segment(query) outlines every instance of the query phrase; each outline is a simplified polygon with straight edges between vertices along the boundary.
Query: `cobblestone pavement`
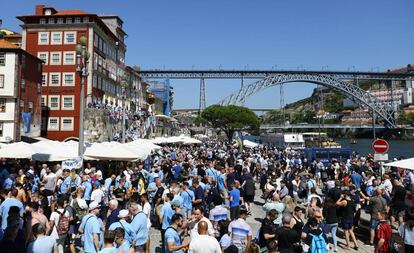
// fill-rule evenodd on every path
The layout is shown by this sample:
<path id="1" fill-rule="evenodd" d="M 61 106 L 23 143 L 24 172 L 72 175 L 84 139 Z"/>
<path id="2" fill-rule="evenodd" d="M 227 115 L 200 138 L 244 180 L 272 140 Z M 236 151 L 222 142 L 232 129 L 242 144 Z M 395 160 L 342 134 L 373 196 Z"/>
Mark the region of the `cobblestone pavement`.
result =
<path id="1" fill-rule="evenodd" d="M 367 226 L 361 226 L 361 228 L 356 228 L 355 232 L 358 242 L 359 249 L 357 251 L 353 249 L 349 250 L 346 250 L 342 247 L 345 247 L 345 240 L 344 235 L 341 229 L 339 229 L 337 234 L 338 240 L 338 252 L 353 252 L 370 253 L 374 252 L 374 247 L 366 244 L 369 237 L 369 231 Z M 261 193 L 260 190 L 256 190 L 255 202 L 252 206 L 252 210 L 251 211 L 252 215 L 248 216 L 247 221 L 251 227 L 253 232 L 253 236 L 255 236 L 259 229 L 261 224 L 261 220 L 265 217 L 265 213 L 262 207 L 264 200 L 260 198 Z M 149 234 L 151 242 L 150 247 L 150 251 L 151 253 L 155 252 L 159 253 L 163 252 L 160 245 L 161 235 L 160 231 L 153 228 L 151 228 Z M 369 221 L 369 215 L 363 213 L 361 216 L 361 220 Z M 333 252 L 333 248 L 332 250 L 329 252 Z"/>

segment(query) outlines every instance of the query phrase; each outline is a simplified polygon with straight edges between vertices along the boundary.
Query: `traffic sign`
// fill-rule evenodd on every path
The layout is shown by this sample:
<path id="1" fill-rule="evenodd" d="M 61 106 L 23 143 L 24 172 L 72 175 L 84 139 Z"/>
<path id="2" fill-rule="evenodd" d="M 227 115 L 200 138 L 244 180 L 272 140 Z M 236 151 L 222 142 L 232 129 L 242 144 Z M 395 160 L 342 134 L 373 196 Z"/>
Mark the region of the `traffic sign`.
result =
<path id="1" fill-rule="evenodd" d="M 376 154 L 377 153 L 386 153 L 388 151 L 389 147 L 389 145 L 387 141 L 383 139 L 377 139 L 373 141 L 372 146 L 372 147 Z"/>

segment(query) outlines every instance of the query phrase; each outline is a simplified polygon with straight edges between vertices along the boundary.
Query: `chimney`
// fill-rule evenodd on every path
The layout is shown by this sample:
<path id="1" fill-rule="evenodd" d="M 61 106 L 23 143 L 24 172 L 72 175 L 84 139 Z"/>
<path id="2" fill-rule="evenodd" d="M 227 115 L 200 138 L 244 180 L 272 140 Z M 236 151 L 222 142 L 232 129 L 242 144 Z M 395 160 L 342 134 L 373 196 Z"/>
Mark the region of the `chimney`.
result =
<path id="1" fill-rule="evenodd" d="M 43 10 L 45 6 L 43 5 L 36 5 L 35 10 L 35 15 L 43 15 Z"/>

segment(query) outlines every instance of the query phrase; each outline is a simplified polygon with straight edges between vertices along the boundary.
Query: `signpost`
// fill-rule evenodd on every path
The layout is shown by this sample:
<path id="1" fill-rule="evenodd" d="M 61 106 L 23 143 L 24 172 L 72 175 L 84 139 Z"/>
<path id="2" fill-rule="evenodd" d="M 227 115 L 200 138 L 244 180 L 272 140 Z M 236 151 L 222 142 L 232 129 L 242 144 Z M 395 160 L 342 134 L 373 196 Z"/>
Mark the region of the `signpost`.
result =
<path id="1" fill-rule="evenodd" d="M 388 159 L 388 155 L 387 153 L 389 149 L 389 145 L 387 141 L 383 139 L 377 139 L 373 141 L 372 146 L 372 147 L 375 152 L 374 157 L 374 161 L 376 161 L 380 162 L 381 176 L 382 178 L 384 173 L 383 161 L 387 161 Z"/>
<path id="2" fill-rule="evenodd" d="M 377 139 L 373 141 L 372 146 L 372 147 L 375 152 L 375 153 L 379 153 L 382 154 L 387 153 L 388 149 L 389 149 L 389 145 L 387 141 L 382 139 Z"/>

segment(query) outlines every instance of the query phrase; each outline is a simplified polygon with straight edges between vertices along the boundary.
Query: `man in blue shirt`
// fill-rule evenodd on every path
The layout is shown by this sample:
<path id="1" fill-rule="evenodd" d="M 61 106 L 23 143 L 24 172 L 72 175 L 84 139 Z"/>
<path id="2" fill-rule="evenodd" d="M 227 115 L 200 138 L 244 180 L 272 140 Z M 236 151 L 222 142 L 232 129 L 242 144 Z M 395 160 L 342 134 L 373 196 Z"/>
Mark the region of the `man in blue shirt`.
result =
<path id="1" fill-rule="evenodd" d="M 176 181 L 177 180 L 179 179 L 179 175 L 182 169 L 181 165 L 178 162 L 174 161 L 173 160 L 173 164 L 174 164 L 172 168 L 173 174 L 174 172 L 173 177 Z"/>
<path id="2" fill-rule="evenodd" d="M 84 190 L 84 195 L 83 197 L 88 204 L 90 201 L 91 194 L 92 190 L 92 186 L 89 180 L 89 176 L 87 175 L 83 175 L 82 180 L 83 178 L 82 187 Z"/>
<path id="3" fill-rule="evenodd" d="M 164 199 L 164 203 L 162 207 L 161 212 L 160 223 L 162 224 L 161 231 L 162 242 L 164 242 L 165 237 L 165 232 L 167 228 L 171 225 L 172 221 L 171 219 L 174 213 L 174 212 L 170 203 L 170 202 L 174 197 L 175 196 L 171 193 L 167 193 Z"/>
<path id="4" fill-rule="evenodd" d="M 66 170 L 63 170 L 63 175 L 62 175 L 64 179 L 60 186 L 60 194 L 63 195 L 67 194 L 71 187 L 71 183 L 72 179 L 69 174 L 69 170 L 68 169 L 64 169 Z"/>
<path id="5" fill-rule="evenodd" d="M 358 172 L 360 171 L 356 168 L 351 175 L 351 178 L 352 182 L 355 186 L 357 190 L 361 189 L 361 184 L 363 179 L 361 175 Z"/>
<path id="6" fill-rule="evenodd" d="M 135 240 L 135 252 L 145 252 L 147 247 L 149 247 L 149 243 L 148 230 L 147 221 L 148 223 L 147 217 L 144 212 L 140 211 L 139 210 L 138 204 L 134 202 L 133 202 L 129 204 L 129 211 L 131 214 L 133 218 L 132 217 L 131 225 L 136 235 Z"/>
<path id="7" fill-rule="evenodd" d="M 237 180 L 233 182 L 233 188 L 230 192 L 230 212 L 231 220 L 234 220 L 239 218 L 240 208 L 240 190 L 238 189 L 239 183 Z"/>
<path id="8" fill-rule="evenodd" d="M 169 226 L 165 232 L 165 240 L 163 240 L 163 242 L 165 246 L 165 253 L 183 253 L 184 249 L 188 248 L 189 244 L 190 243 L 182 244 L 180 236 L 177 231 L 178 229 L 182 227 L 183 223 L 183 216 L 180 214 L 174 214 L 172 217 L 172 222 L 171 226 Z"/>
<path id="9" fill-rule="evenodd" d="M 17 206 L 19 208 L 20 212 L 20 216 L 22 216 L 24 211 L 24 208 L 22 202 L 17 199 L 16 198 L 18 194 L 18 190 L 15 188 L 14 188 L 9 192 L 8 197 L 0 206 L 0 214 L 2 219 L 1 225 L 1 229 L 5 230 L 7 227 L 7 220 L 9 212 L 10 207 L 15 206 Z"/>
<path id="10" fill-rule="evenodd" d="M 125 233 L 124 237 L 128 246 L 131 246 L 133 241 L 135 240 L 136 234 L 133 228 L 130 223 L 129 224 L 126 220 L 129 216 L 129 211 L 124 209 L 124 210 L 119 211 L 119 213 L 117 217 L 119 218 L 119 221 L 113 223 L 109 226 L 108 230 L 113 230 L 113 232 L 116 228 L 120 227 L 124 229 Z"/>
<path id="11" fill-rule="evenodd" d="M 99 221 L 97 216 L 100 211 L 100 205 L 94 201 L 89 204 L 89 211 L 90 213 L 84 216 L 80 225 L 79 230 L 80 233 L 84 233 L 84 243 L 83 248 L 85 253 L 94 253 L 99 252 L 100 246 L 103 244 L 100 240 L 102 231 L 101 230 L 101 225 Z"/>
<path id="12" fill-rule="evenodd" d="M 194 192 L 189 189 L 189 184 L 188 182 L 184 182 L 182 188 L 182 190 L 180 194 L 183 200 L 183 206 L 185 217 L 183 218 L 188 219 L 191 217 L 192 207 L 193 207 L 192 204 L 195 199 Z"/>

